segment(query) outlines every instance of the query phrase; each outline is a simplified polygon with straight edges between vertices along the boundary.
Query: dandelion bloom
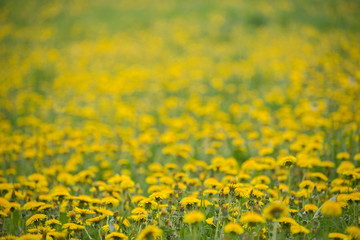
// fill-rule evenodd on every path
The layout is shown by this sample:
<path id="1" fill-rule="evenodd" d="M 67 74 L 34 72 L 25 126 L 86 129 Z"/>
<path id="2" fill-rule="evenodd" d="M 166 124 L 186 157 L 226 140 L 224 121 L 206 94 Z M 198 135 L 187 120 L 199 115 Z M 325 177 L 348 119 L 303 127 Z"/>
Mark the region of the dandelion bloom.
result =
<path id="1" fill-rule="evenodd" d="M 117 232 L 114 232 L 109 234 L 104 238 L 107 240 L 127 240 L 128 238 L 125 234 Z"/>
<path id="2" fill-rule="evenodd" d="M 158 204 L 154 201 L 149 198 L 144 198 L 146 199 L 141 200 L 138 205 L 140 206 L 138 207 L 143 207 L 148 210 L 153 209 L 154 209 L 158 208 Z"/>
<path id="3" fill-rule="evenodd" d="M 235 196 L 238 198 L 249 198 L 250 193 L 250 189 L 248 188 L 236 188 L 235 191 Z"/>
<path id="4" fill-rule="evenodd" d="M 188 207 L 195 205 L 201 204 L 199 203 L 202 202 L 198 199 L 194 197 L 186 197 L 184 198 L 180 201 L 181 205 Z"/>
<path id="5" fill-rule="evenodd" d="M 109 196 L 107 197 L 106 197 L 102 199 L 101 200 L 101 204 L 104 205 L 111 205 L 115 207 L 117 207 L 119 204 L 119 200 L 118 200 L 113 197 Z"/>
<path id="6" fill-rule="evenodd" d="M 338 217 L 341 216 L 342 212 L 342 210 L 341 205 L 337 202 L 328 201 L 324 203 L 321 209 L 322 214 L 328 216 L 334 217 Z"/>
<path id="7" fill-rule="evenodd" d="M 311 232 L 306 228 L 300 225 L 292 225 L 290 229 L 292 234 L 294 235 L 299 234 L 307 234 Z"/>
<path id="8" fill-rule="evenodd" d="M 67 223 L 63 225 L 62 228 L 65 229 L 71 230 L 73 231 L 77 231 L 85 229 L 85 227 L 84 226 L 73 223 Z"/>
<path id="9" fill-rule="evenodd" d="M 282 217 L 278 219 L 278 222 L 286 226 L 288 226 L 297 225 L 296 221 L 293 218 L 289 217 Z"/>
<path id="10" fill-rule="evenodd" d="M 265 223 L 265 219 L 260 215 L 258 213 L 252 212 L 247 212 L 249 213 L 245 213 L 242 217 L 241 215 L 240 221 L 241 223 L 245 223 L 250 225 L 253 226 L 257 224 L 258 223 Z"/>
<path id="11" fill-rule="evenodd" d="M 188 213 L 184 216 L 184 222 L 189 224 L 193 224 L 205 220 L 205 216 L 202 212 L 195 210 L 197 211 L 193 211 Z"/>
<path id="12" fill-rule="evenodd" d="M 47 218 L 47 215 L 43 214 L 36 214 L 32 216 L 26 221 L 26 226 L 31 225 L 33 223 L 43 220 Z"/>
<path id="13" fill-rule="evenodd" d="M 278 162 L 278 165 L 282 167 L 290 167 L 296 163 L 297 159 L 293 156 L 286 156 L 281 158 L 280 158 Z"/>
<path id="14" fill-rule="evenodd" d="M 165 192 L 155 192 L 151 194 L 149 198 L 156 201 L 161 201 L 159 200 L 164 199 L 168 198 L 168 196 Z"/>
<path id="15" fill-rule="evenodd" d="M 209 217 L 211 218 L 206 219 L 206 223 L 215 227 L 215 225 L 213 221 L 214 221 L 214 217 Z"/>
<path id="16" fill-rule="evenodd" d="M 314 212 L 318 210 L 318 207 L 316 205 L 312 204 L 306 204 L 304 207 L 306 212 Z"/>
<path id="17" fill-rule="evenodd" d="M 288 207 L 285 203 L 279 202 L 274 202 L 264 208 L 263 213 L 264 217 L 269 220 L 279 219 L 279 218 L 288 216 L 289 211 Z"/>
<path id="18" fill-rule="evenodd" d="M 149 225 L 151 226 L 148 226 L 142 230 L 136 239 L 137 240 L 143 240 L 152 239 L 156 239 L 156 238 L 161 236 L 163 232 L 162 230 L 153 225 Z"/>
<path id="19" fill-rule="evenodd" d="M 25 234 L 23 235 L 18 238 L 15 239 L 24 240 L 41 240 L 41 235 L 29 234 Z"/>
<path id="20" fill-rule="evenodd" d="M 34 210 L 40 207 L 41 206 L 45 205 L 45 203 L 43 202 L 38 202 L 30 201 L 32 202 L 27 202 L 22 208 L 22 209 L 27 210 Z"/>
<path id="21" fill-rule="evenodd" d="M 132 188 L 136 185 L 135 184 L 132 180 L 128 179 L 126 179 L 122 181 L 120 185 L 120 188 L 125 190 L 131 188 Z"/>
<path id="22" fill-rule="evenodd" d="M 348 239 L 348 236 L 344 234 L 340 233 L 329 233 L 328 238 L 333 239 Z"/>
<path id="23" fill-rule="evenodd" d="M 54 239 L 65 239 L 66 237 L 66 233 L 62 232 L 58 232 L 52 231 L 54 232 L 50 232 L 46 235 Z"/>
<path id="24" fill-rule="evenodd" d="M 84 216 L 90 214 L 94 214 L 96 213 L 92 210 L 88 209 L 83 209 L 76 207 L 75 206 L 74 211 L 82 216 Z"/>
<path id="25" fill-rule="evenodd" d="M 237 234 L 241 234 L 245 231 L 244 230 L 239 224 L 235 223 L 229 223 L 225 225 L 224 232 L 226 233 Z"/>
<path id="26" fill-rule="evenodd" d="M 107 217 L 105 215 L 102 215 L 92 218 L 86 220 L 86 223 L 97 223 L 101 221 Z"/>
<path id="27" fill-rule="evenodd" d="M 46 221 L 45 224 L 47 226 L 61 225 L 61 222 L 59 220 L 55 219 L 50 219 Z"/>
<path id="28" fill-rule="evenodd" d="M 351 226 L 346 228 L 346 232 L 349 233 L 349 234 L 352 238 L 353 239 L 359 240 L 360 238 L 360 227 L 355 226 Z"/>
<path id="29" fill-rule="evenodd" d="M 134 214 L 129 217 L 129 218 L 137 222 L 144 221 L 146 220 L 147 216 L 147 214 Z"/>

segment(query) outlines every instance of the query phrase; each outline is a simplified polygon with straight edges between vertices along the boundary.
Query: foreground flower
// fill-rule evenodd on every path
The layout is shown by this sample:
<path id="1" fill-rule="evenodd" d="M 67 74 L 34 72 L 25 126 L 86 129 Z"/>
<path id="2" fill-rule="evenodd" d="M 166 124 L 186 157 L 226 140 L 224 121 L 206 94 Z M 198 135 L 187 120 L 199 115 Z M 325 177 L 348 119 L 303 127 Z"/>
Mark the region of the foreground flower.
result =
<path id="1" fill-rule="evenodd" d="M 342 212 L 342 209 L 340 204 L 336 202 L 328 201 L 324 203 L 321 209 L 321 213 L 326 216 L 337 217 L 341 216 Z"/>
<path id="2" fill-rule="evenodd" d="M 99 216 L 85 220 L 87 221 L 85 222 L 90 224 L 91 223 L 97 223 L 101 221 L 107 217 L 105 215 L 101 215 Z"/>
<path id="3" fill-rule="evenodd" d="M 65 229 L 71 230 L 74 231 L 79 231 L 85 229 L 85 227 L 84 226 L 73 223 L 67 223 L 63 225 L 62 228 Z"/>
<path id="4" fill-rule="evenodd" d="M 111 233 L 104 238 L 107 240 L 127 240 L 128 238 L 125 234 L 117 232 L 112 232 L 114 233 Z"/>
<path id="5" fill-rule="evenodd" d="M 26 221 L 26 226 L 28 226 L 39 221 L 46 219 L 48 217 L 44 214 L 36 214 L 32 216 Z"/>
<path id="6" fill-rule="evenodd" d="M 194 205 L 199 205 L 201 201 L 199 199 L 192 197 L 187 197 L 183 198 L 180 202 L 182 206 L 183 205 L 185 207 L 190 207 Z"/>
<path id="7" fill-rule="evenodd" d="M 184 216 L 184 222 L 189 224 L 193 224 L 205 220 L 205 216 L 202 212 L 195 210 L 197 211 L 193 211 L 188 213 Z"/>
<path id="8" fill-rule="evenodd" d="M 213 221 L 214 219 L 214 217 L 212 217 L 207 219 L 206 218 L 206 223 L 215 227 L 216 227 L 216 226 Z"/>
<path id="9" fill-rule="evenodd" d="M 333 239 L 348 239 L 348 236 L 344 234 L 340 233 L 329 233 L 328 238 Z"/>
<path id="10" fill-rule="evenodd" d="M 281 202 L 276 202 L 272 203 L 266 207 L 265 207 L 263 211 L 263 215 L 267 220 L 271 220 L 278 219 L 282 217 L 286 217 L 288 215 L 289 211 L 289 210 L 286 204 Z"/>
<path id="11" fill-rule="evenodd" d="M 346 228 L 346 232 L 350 234 L 349 235 L 353 238 L 351 239 L 360 240 L 360 227 L 355 226 L 351 226 Z"/>
<path id="12" fill-rule="evenodd" d="M 315 212 L 319 209 L 318 208 L 316 205 L 312 204 L 306 204 L 304 207 L 306 212 Z"/>
<path id="13" fill-rule="evenodd" d="M 148 226 L 140 232 L 140 233 L 136 239 L 137 240 L 143 240 L 152 239 L 150 238 L 156 239 L 156 238 L 161 236 L 163 232 L 163 231 L 155 226 L 151 225 L 149 226 Z"/>
<path id="14" fill-rule="evenodd" d="M 155 209 L 158 207 L 158 204 L 154 201 L 149 198 L 144 198 L 146 199 L 141 200 L 138 205 L 140 206 L 138 207 L 142 207 L 146 209 L 146 210 Z"/>
<path id="15" fill-rule="evenodd" d="M 311 232 L 306 228 L 300 225 L 292 225 L 290 229 L 292 234 L 294 235 L 299 234 L 307 234 Z"/>
<path id="16" fill-rule="evenodd" d="M 296 221 L 293 218 L 289 217 L 281 217 L 283 218 L 279 218 L 278 221 L 278 222 L 287 227 L 289 227 L 293 225 L 297 225 Z"/>
<path id="17" fill-rule="evenodd" d="M 284 167 L 290 167 L 295 164 L 297 160 L 296 159 L 294 156 L 286 156 L 281 158 L 280 157 L 279 163 L 278 161 L 279 166 Z"/>
<path id="18" fill-rule="evenodd" d="M 234 234 L 241 234 L 245 231 L 244 230 L 239 224 L 235 223 L 227 223 L 229 224 L 225 225 L 224 231 L 225 233 Z"/>
<path id="19" fill-rule="evenodd" d="M 260 215 L 256 213 L 252 212 L 247 212 L 249 213 L 246 213 L 240 218 L 240 222 L 243 223 L 249 224 L 250 226 L 254 226 L 259 223 L 265 223 L 265 219 Z"/>
<path id="20" fill-rule="evenodd" d="M 64 232 L 49 232 L 47 236 L 51 237 L 53 239 L 65 239 L 66 237 L 66 233 Z"/>

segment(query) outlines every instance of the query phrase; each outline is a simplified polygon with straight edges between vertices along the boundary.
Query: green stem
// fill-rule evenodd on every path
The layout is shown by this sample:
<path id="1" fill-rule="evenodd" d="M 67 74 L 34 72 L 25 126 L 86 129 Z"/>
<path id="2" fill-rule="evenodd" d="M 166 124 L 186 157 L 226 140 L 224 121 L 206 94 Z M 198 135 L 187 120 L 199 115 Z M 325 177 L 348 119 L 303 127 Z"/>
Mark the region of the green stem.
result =
<path id="1" fill-rule="evenodd" d="M 89 234 L 86 228 L 86 226 L 84 229 L 86 233 L 90 240 L 94 239 L 89 235 Z"/>
<path id="2" fill-rule="evenodd" d="M 197 226 L 194 225 L 193 228 L 193 239 L 196 240 L 197 238 Z"/>
<path id="3" fill-rule="evenodd" d="M 98 229 L 99 239 L 102 240 L 101 232 L 101 228 Z"/>
<path id="4" fill-rule="evenodd" d="M 289 170 L 288 178 L 289 178 L 288 185 L 289 191 L 288 189 L 288 194 L 287 194 L 289 198 L 291 195 L 291 167 Z"/>
<path id="5" fill-rule="evenodd" d="M 220 217 L 221 213 L 221 209 L 219 207 L 219 213 L 217 219 L 217 223 L 216 227 L 215 238 L 214 239 L 216 240 L 217 238 L 217 236 L 219 228 Z"/>
<path id="6" fill-rule="evenodd" d="M 238 222 L 240 217 L 241 217 L 241 209 L 242 211 L 241 206 L 241 199 L 239 199 L 238 210 L 237 218 L 237 222 Z"/>
<path id="7" fill-rule="evenodd" d="M 273 224 L 272 236 L 272 240 L 276 240 L 277 238 L 277 221 L 274 221 Z"/>

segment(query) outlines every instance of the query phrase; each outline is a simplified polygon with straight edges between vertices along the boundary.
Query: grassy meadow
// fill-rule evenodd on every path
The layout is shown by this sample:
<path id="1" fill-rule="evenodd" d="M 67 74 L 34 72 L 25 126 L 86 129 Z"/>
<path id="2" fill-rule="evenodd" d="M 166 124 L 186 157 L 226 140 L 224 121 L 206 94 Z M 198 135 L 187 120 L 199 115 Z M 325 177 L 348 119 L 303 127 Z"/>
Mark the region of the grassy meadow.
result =
<path id="1" fill-rule="evenodd" d="M 278 0 L 274 1 L 252 0 L 201 0 L 195 1 L 103 0 L 50 1 L 40 0 L 0 0 L 0 239 L 61 239 L 132 240 L 169 239 L 234 240 L 287 239 L 291 240 L 334 239 L 360 240 L 360 0 Z"/>

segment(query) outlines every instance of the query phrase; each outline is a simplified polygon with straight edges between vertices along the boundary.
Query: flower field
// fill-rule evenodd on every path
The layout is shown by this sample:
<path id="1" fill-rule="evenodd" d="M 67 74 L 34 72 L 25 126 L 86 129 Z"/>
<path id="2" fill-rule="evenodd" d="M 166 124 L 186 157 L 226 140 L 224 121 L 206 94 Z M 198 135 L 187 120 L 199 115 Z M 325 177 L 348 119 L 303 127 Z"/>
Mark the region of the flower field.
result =
<path id="1" fill-rule="evenodd" d="M 244 240 L 267 239 L 360 239 L 360 2 L 355 0 L 330 0 L 226 1 L 204 0 L 195 1 L 101 0 L 83 1 L 1 0 L 0 8 L 0 239 L 135 239 L 139 240 L 160 239 Z"/>

